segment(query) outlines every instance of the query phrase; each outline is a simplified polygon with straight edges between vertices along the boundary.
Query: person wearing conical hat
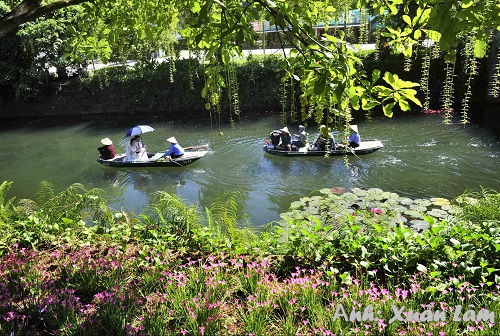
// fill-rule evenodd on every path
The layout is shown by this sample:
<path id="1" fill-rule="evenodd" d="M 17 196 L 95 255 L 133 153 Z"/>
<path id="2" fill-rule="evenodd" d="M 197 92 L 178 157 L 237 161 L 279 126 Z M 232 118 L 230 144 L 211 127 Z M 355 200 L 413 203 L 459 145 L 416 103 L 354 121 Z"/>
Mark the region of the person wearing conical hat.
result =
<path id="1" fill-rule="evenodd" d="M 101 143 L 104 145 L 102 147 L 98 147 L 98 150 L 100 154 L 100 157 L 105 160 L 113 159 L 116 155 L 116 154 L 113 143 L 108 137 L 101 139 Z"/>
<path id="2" fill-rule="evenodd" d="M 319 150 L 321 151 L 332 150 L 334 146 L 334 140 L 332 132 L 331 134 L 331 129 L 325 125 L 320 125 L 319 130 L 319 135 L 315 143 L 315 147 Z"/>
<path id="3" fill-rule="evenodd" d="M 358 128 L 357 125 L 350 125 L 351 130 L 353 131 L 349 137 L 348 142 L 349 142 L 349 146 L 353 148 L 359 147 L 361 140 L 358 132 Z"/>
<path id="4" fill-rule="evenodd" d="M 280 144 L 277 148 L 289 151 L 293 150 L 292 149 L 291 147 L 292 145 L 292 138 L 287 126 L 286 126 L 281 129 L 280 130 L 281 143 Z"/>
<path id="5" fill-rule="evenodd" d="M 169 157 L 168 156 L 173 159 L 183 156 L 185 152 L 183 148 L 180 146 L 174 136 L 167 139 L 167 141 L 171 143 L 171 145 L 169 149 L 164 155 L 165 157 Z"/>

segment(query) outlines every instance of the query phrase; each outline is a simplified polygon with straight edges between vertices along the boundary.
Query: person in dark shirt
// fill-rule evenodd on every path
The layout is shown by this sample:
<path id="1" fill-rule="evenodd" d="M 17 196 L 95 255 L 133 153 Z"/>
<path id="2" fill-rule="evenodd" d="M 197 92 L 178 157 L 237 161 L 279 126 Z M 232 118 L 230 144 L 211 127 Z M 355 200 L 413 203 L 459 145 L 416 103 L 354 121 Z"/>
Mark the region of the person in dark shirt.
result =
<path id="1" fill-rule="evenodd" d="M 286 126 L 281 129 L 280 128 L 281 134 L 280 132 L 281 142 L 278 148 L 281 149 L 288 150 L 286 151 L 290 151 L 292 150 L 291 145 L 292 147 L 292 138 L 290 133 L 287 127 Z"/>
<path id="2" fill-rule="evenodd" d="M 113 143 L 112 142 L 109 138 L 105 138 L 100 141 L 103 145 L 102 147 L 98 147 L 98 150 L 100 154 L 100 157 L 105 160 L 112 159 L 116 156 L 116 154 Z"/>

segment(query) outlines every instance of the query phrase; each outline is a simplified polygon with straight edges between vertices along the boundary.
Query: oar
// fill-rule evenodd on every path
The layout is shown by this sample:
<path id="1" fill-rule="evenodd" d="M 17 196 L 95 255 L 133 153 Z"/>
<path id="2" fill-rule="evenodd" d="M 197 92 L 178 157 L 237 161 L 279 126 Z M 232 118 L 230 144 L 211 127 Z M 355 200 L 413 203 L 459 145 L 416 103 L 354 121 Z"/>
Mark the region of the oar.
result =
<path id="1" fill-rule="evenodd" d="M 350 146 L 347 146 L 348 149 L 349 147 L 350 152 L 359 159 L 361 160 L 361 159 L 354 151 Z"/>
<path id="2" fill-rule="evenodd" d="M 208 148 L 208 145 L 198 145 L 200 146 L 195 146 L 187 147 L 183 148 L 186 150 L 195 149 L 205 148 Z"/>
<path id="3" fill-rule="evenodd" d="M 175 163 L 180 166 L 182 167 L 185 166 L 181 164 L 176 161 L 174 161 L 176 160 L 172 158 L 170 161 Z"/>
<path id="4" fill-rule="evenodd" d="M 180 162 L 175 161 L 175 159 L 169 156 L 167 157 L 163 157 L 161 158 L 165 158 L 165 163 L 166 162 L 173 162 L 178 165 L 182 167 L 185 166 L 179 163 Z M 166 161 L 166 160 L 168 157 L 168 161 Z"/>

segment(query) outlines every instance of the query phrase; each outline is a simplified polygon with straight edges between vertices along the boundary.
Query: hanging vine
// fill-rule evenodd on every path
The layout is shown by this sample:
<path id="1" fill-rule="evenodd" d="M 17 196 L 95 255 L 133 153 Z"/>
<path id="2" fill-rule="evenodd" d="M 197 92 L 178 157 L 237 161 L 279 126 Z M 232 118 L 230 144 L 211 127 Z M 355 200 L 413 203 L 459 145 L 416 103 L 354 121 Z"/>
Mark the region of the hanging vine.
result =
<path id="1" fill-rule="evenodd" d="M 440 47 L 438 42 L 434 42 L 434 43 L 431 49 L 431 55 L 432 59 L 440 59 L 441 57 L 441 52 Z"/>
<path id="2" fill-rule="evenodd" d="M 288 81 L 283 81 L 282 87 L 281 102 L 282 111 L 280 117 L 280 121 L 282 125 L 285 125 L 287 121 L 287 114 L 286 110 L 287 110 L 288 93 L 287 91 Z"/>
<path id="3" fill-rule="evenodd" d="M 188 77 L 189 83 L 189 87 L 191 91 L 194 91 L 194 76 L 193 61 L 191 50 L 189 50 L 188 57 L 188 73 L 189 79 Z"/>
<path id="4" fill-rule="evenodd" d="M 464 124 L 468 123 L 468 119 L 467 115 L 469 110 L 469 104 L 472 93 L 471 86 L 472 81 L 474 77 L 477 73 L 477 63 L 476 59 L 474 55 L 474 50 L 475 36 L 469 36 L 465 44 L 464 54 L 465 58 L 464 68 L 465 72 L 468 76 L 466 82 L 466 91 L 462 100 L 461 107 L 462 105 L 461 118 L 461 123 Z"/>
<path id="5" fill-rule="evenodd" d="M 492 82 L 493 80 L 492 87 L 492 91 L 491 93 L 494 98 L 498 98 L 500 95 L 500 48 L 497 48 L 497 61 L 493 76 L 492 77 Z"/>
<path id="6" fill-rule="evenodd" d="M 226 66 L 226 72 L 228 87 L 229 111 L 230 119 L 232 124 L 234 123 L 232 113 L 239 117 L 240 115 L 240 109 L 238 89 L 238 84 L 236 70 L 236 66 L 234 62 L 232 62 Z"/>
<path id="7" fill-rule="evenodd" d="M 451 123 L 451 114 L 453 111 L 452 107 L 454 94 L 454 74 L 455 64 L 448 61 L 446 63 L 446 76 L 445 83 L 443 88 L 442 97 L 442 105 L 444 113 L 444 122 L 447 124 Z"/>
<path id="8" fill-rule="evenodd" d="M 368 12 L 366 8 L 361 8 L 359 14 L 360 12 L 360 16 L 359 37 L 359 42 L 360 44 L 364 44 L 368 43 L 369 38 L 368 33 L 369 35 L 368 18 Z"/>
<path id="9" fill-rule="evenodd" d="M 375 40 L 375 44 L 374 59 L 376 61 L 380 60 L 380 53 L 381 45 L 380 32 L 378 28 L 377 29 L 374 33 Z"/>
<path id="10" fill-rule="evenodd" d="M 297 113 L 295 103 L 295 86 L 292 78 L 289 79 L 290 83 L 290 115 L 292 123 L 297 121 Z"/>
<path id="11" fill-rule="evenodd" d="M 175 52 L 173 44 L 170 44 L 166 46 L 166 50 L 169 63 L 169 79 L 170 83 L 173 83 L 174 81 L 174 74 L 176 69 L 175 62 L 176 57 L 175 56 Z"/>
<path id="12" fill-rule="evenodd" d="M 411 57 L 405 57 L 404 62 L 403 68 L 405 72 L 409 72 L 411 70 L 412 64 L 413 62 Z"/>
<path id="13" fill-rule="evenodd" d="M 429 110 L 430 100 L 429 80 L 430 62 L 432 50 L 432 46 L 430 46 L 423 52 L 425 52 L 422 59 L 422 73 L 420 81 L 420 86 L 421 90 L 424 94 L 425 98 L 423 105 L 424 110 Z"/>

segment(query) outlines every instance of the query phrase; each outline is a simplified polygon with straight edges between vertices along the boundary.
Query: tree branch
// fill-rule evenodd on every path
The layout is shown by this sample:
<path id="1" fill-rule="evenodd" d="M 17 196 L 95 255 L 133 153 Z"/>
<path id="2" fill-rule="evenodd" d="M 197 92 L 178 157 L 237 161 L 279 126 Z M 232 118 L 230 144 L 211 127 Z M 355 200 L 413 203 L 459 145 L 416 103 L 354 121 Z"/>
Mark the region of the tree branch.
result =
<path id="1" fill-rule="evenodd" d="M 44 15 L 55 11 L 64 8 L 90 1 L 91 0 L 62 0 L 50 3 L 44 6 L 40 5 L 43 0 L 24 0 L 24 1 L 11 11 L 11 12 L 0 18 L 0 37 L 3 37 L 22 24 L 36 19 Z"/>

